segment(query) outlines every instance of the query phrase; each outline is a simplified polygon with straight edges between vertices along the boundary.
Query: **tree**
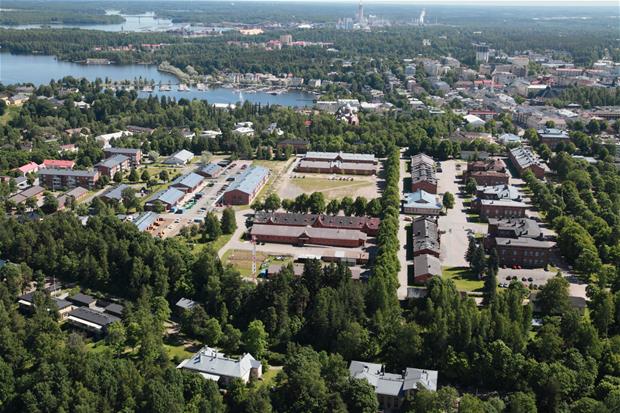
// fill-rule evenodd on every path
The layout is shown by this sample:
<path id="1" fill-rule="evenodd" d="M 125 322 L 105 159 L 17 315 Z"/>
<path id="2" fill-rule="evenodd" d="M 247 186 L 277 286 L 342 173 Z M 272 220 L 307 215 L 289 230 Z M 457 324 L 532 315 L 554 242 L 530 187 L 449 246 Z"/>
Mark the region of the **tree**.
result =
<path id="1" fill-rule="evenodd" d="M 108 346 L 112 347 L 117 355 L 120 355 L 125 348 L 126 334 L 125 328 L 121 322 L 117 321 L 118 322 L 114 322 L 107 327 L 107 333 L 105 341 Z"/>
<path id="2" fill-rule="evenodd" d="M 530 393 L 519 392 L 515 392 L 508 397 L 508 407 L 506 411 L 508 413 L 537 413 L 537 409 L 536 402 L 534 395 Z"/>
<path id="3" fill-rule="evenodd" d="M 221 226 L 222 232 L 225 234 L 233 234 L 237 227 L 236 221 L 235 212 L 233 208 L 227 207 L 222 211 Z"/>
<path id="4" fill-rule="evenodd" d="M 466 182 L 465 188 L 465 192 L 470 195 L 472 195 L 476 193 L 477 184 L 474 178 L 468 178 Z"/>
<path id="5" fill-rule="evenodd" d="M 123 175 L 122 171 L 117 171 L 113 176 L 113 181 L 117 183 L 121 183 L 123 180 Z"/>
<path id="6" fill-rule="evenodd" d="M 132 187 L 126 187 L 128 188 L 124 188 L 121 194 L 121 197 L 123 205 L 127 208 L 133 208 L 137 206 L 138 205 L 138 201 L 136 196 L 135 191 Z"/>
<path id="7" fill-rule="evenodd" d="M 128 180 L 133 183 L 134 183 L 138 182 L 139 178 L 138 172 L 137 172 L 136 168 L 131 168 L 128 178 Z"/>
<path id="8" fill-rule="evenodd" d="M 374 198 L 368 202 L 366 209 L 366 214 L 372 217 L 378 217 L 381 213 L 382 208 L 380 198 Z"/>
<path id="9" fill-rule="evenodd" d="M 354 202 L 352 198 L 348 196 L 344 196 L 340 202 L 340 208 L 344 213 L 344 214 L 349 216 L 352 215 L 353 209 L 353 204 Z"/>
<path id="10" fill-rule="evenodd" d="M 46 194 L 43 202 L 42 209 L 44 213 L 49 214 L 54 212 L 58 209 L 59 205 L 57 198 L 55 197 L 51 194 Z"/>
<path id="11" fill-rule="evenodd" d="M 281 206 L 281 201 L 279 196 L 275 192 L 270 194 L 266 197 L 264 201 L 263 208 L 268 211 L 274 211 L 278 210 Z"/>
<path id="12" fill-rule="evenodd" d="M 327 204 L 326 209 L 326 213 L 332 215 L 338 215 L 338 214 L 340 210 L 340 201 L 337 199 L 333 199 Z"/>
<path id="13" fill-rule="evenodd" d="M 366 208 L 368 203 L 367 199 L 361 196 L 358 196 L 355 200 L 353 207 L 356 216 L 364 216 L 366 212 Z"/>
<path id="14" fill-rule="evenodd" d="M 347 406 L 349 412 L 371 413 L 375 413 L 378 411 L 379 405 L 375 391 L 375 388 L 369 384 L 367 380 L 361 379 L 350 378 L 347 383 L 343 396 L 343 400 Z"/>
<path id="15" fill-rule="evenodd" d="M 536 298 L 540 311 L 544 315 L 556 315 L 563 314 L 569 307 L 569 292 L 568 294 L 569 285 L 568 281 L 558 273 L 555 277 L 551 278 L 540 290 Z"/>
<path id="16" fill-rule="evenodd" d="M 308 200 L 308 206 L 312 214 L 321 214 L 325 212 L 326 205 L 324 196 L 322 192 L 313 192 L 310 196 Z"/>
<path id="17" fill-rule="evenodd" d="M 149 174 L 148 169 L 145 168 L 141 175 L 141 180 L 144 182 L 149 182 L 150 178 L 150 172 Z"/>
<path id="18" fill-rule="evenodd" d="M 217 239 L 221 234 L 222 236 L 222 231 L 220 223 L 216 216 L 213 212 L 209 212 L 205 218 L 204 226 L 203 231 L 203 240 L 208 241 L 213 241 Z"/>
<path id="19" fill-rule="evenodd" d="M 446 209 L 452 209 L 454 206 L 455 201 L 453 193 L 447 192 L 443 194 L 443 205 Z"/>
<path id="20" fill-rule="evenodd" d="M 255 320 L 250 322 L 247 329 L 243 335 L 243 340 L 246 350 L 256 358 L 258 359 L 262 358 L 267 348 L 268 335 L 265 329 L 263 322 L 259 320 Z"/>
<path id="21" fill-rule="evenodd" d="M 168 182 L 169 178 L 169 176 L 168 171 L 164 169 L 165 170 L 160 171 L 159 175 L 159 179 L 164 182 Z"/>
<path id="22" fill-rule="evenodd" d="M 486 258 L 483 246 L 479 245 L 474 252 L 470 265 L 471 270 L 477 277 L 481 278 L 485 271 L 486 265 Z"/>
<path id="23" fill-rule="evenodd" d="M 486 276 L 484 282 L 484 297 L 483 302 L 487 305 L 491 304 L 495 300 L 497 293 L 497 272 L 490 266 L 488 266 Z"/>

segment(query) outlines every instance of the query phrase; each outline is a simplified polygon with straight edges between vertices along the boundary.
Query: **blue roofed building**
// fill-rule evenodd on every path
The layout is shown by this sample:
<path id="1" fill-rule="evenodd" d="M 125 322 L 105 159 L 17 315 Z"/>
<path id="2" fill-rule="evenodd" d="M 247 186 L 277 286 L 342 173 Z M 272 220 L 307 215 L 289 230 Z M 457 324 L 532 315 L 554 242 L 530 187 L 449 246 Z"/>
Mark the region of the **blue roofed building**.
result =
<path id="1" fill-rule="evenodd" d="M 154 224 L 158 221 L 159 215 L 152 211 L 148 211 L 141 214 L 133 220 L 133 224 L 137 227 L 139 231 L 146 231 L 151 230 L 154 226 Z"/>
<path id="2" fill-rule="evenodd" d="M 195 155 L 191 152 L 187 150 L 183 149 L 173 154 L 162 162 L 165 164 L 174 165 L 182 165 L 187 164 L 191 162 Z"/>
<path id="3" fill-rule="evenodd" d="M 191 172 L 180 176 L 173 181 L 170 186 L 178 189 L 186 193 L 190 193 L 195 191 L 200 185 L 204 181 L 204 177 L 194 172 Z"/>
<path id="4" fill-rule="evenodd" d="M 130 186 L 125 184 L 120 184 L 108 190 L 101 195 L 100 196 L 101 199 L 107 202 L 120 202 L 122 199 L 122 193 L 126 188 L 130 188 Z"/>
<path id="5" fill-rule="evenodd" d="M 176 188 L 170 188 L 161 190 L 152 195 L 145 203 L 145 209 L 150 210 L 154 209 L 155 205 L 158 203 L 162 204 L 165 210 L 169 210 L 174 207 L 182 200 L 186 193 Z"/>
<path id="6" fill-rule="evenodd" d="M 217 177 L 223 172 L 224 168 L 216 163 L 210 163 L 204 166 L 203 166 L 196 170 L 196 174 L 197 173 L 207 178 L 215 178 Z"/>
<path id="7" fill-rule="evenodd" d="M 250 204 L 268 180 L 269 176 L 270 170 L 266 168 L 258 166 L 252 166 L 236 178 L 223 195 L 223 200 L 226 205 L 245 205 Z"/>
<path id="8" fill-rule="evenodd" d="M 420 189 L 420 190 L 410 193 L 405 194 L 405 198 L 402 202 L 403 209 L 403 213 L 417 215 L 438 215 L 441 213 L 443 206 L 436 195 Z"/>

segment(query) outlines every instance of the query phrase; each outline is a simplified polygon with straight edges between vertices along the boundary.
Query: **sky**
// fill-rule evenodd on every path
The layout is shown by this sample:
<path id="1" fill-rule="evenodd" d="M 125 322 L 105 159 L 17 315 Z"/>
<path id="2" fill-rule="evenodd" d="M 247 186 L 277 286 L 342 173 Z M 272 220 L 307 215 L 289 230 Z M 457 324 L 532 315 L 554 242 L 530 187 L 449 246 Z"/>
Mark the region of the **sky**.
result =
<path id="1" fill-rule="evenodd" d="M 415 4 L 432 6 L 433 5 L 479 5 L 484 4 L 488 5 L 517 6 L 525 5 L 530 6 L 617 6 L 620 15 L 620 0 L 365 0 L 363 4 L 375 4 L 379 3 L 392 4 Z M 278 0 L 284 2 L 288 1 L 308 3 L 318 2 L 343 3 L 358 3 L 360 0 Z"/>

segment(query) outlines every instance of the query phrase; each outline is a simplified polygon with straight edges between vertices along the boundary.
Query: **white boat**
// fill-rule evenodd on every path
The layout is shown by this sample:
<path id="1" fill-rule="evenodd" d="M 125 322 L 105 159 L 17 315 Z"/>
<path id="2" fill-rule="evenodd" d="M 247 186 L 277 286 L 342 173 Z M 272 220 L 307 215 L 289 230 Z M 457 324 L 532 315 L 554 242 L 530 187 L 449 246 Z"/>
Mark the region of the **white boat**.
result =
<path id="1" fill-rule="evenodd" d="M 171 87 L 170 85 L 163 84 L 159 86 L 159 90 L 160 92 L 164 92 L 171 91 Z"/>
<path id="2" fill-rule="evenodd" d="M 202 83 L 198 83 L 196 86 L 197 90 L 202 91 L 206 91 L 208 88 L 206 84 Z"/>
<path id="3" fill-rule="evenodd" d="M 180 85 L 179 83 L 178 90 L 180 92 L 185 92 L 189 91 L 189 87 L 186 84 L 182 83 Z"/>
<path id="4" fill-rule="evenodd" d="M 153 87 L 149 85 L 145 85 L 142 89 L 143 93 L 144 92 L 152 93 L 153 91 Z"/>

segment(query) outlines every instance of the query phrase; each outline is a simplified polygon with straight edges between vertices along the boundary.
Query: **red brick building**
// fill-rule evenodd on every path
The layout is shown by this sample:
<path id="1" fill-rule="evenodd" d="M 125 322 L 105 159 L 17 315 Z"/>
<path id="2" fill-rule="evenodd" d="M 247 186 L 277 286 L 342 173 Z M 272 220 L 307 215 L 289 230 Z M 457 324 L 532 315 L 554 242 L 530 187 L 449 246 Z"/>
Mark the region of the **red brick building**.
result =
<path id="1" fill-rule="evenodd" d="M 58 169 L 42 169 L 38 172 L 40 183 L 41 185 L 49 189 L 56 190 L 63 188 L 67 188 L 71 189 L 79 186 L 90 189 L 93 189 L 100 177 L 100 173 L 96 171 L 74 170 Z"/>
<path id="2" fill-rule="evenodd" d="M 250 232 L 251 236 L 255 241 L 260 242 L 281 243 L 302 246 L 309 244 L 351 248 L 364 246 L 367 238 L 366 234 L 357 230 L 346 230 L 327 228 L 319 228 L 296 226 L 272 225 L 254 224 Z"/>
<path id="3" fill-rule="evenodd" d="M 418 190 L 422 190 L 433 195 L 437 193 L 437 183 L 436 172 L 434 166 L 434 162 L 432 158 L 424 154 L 416 154 L 411 159 L 411 192 L 417 192 Z"/>
<path id="4" fill-rule="evenodd" d="M 543 179 L 545 175 L 549 170 L 546 164 L 535 154 L 529 148 L 521 147 L 510 149 L 509 154 L 509 159 L 518 172 L 520 176 L 527 170 L 529 170 L 539 179 Z"/>
<path id="5" fill-rule="evenodd" d="M 96 165 L 95 166 L 99 172 L 103 175 L 113 178 L 117 172 L 124 173 L 129 170 L 130 166 L 130 158 L 126 156 L 122 155 L 115 155 L 106 159 Z"/>
<path id="6" fill-rule="evenodd" d="M 339 215 L 335 216 L 320 214 L 274 213 L 258 211 L 255 215 L 253 222 L 254 224 L 271 225 L 298 226 L 310 226 L 316 228 L 344 229 L 361 231 L 370 236 L 377 236 L 380 223 L 380 218 L 366 217 L 352 217 Z"/>
<path id="7" fill-rule="evenodd" d="M 506 200 L 490 200 L 484 199 L 479 201 L 479 214 L 482 219 L 497 218 L 524 218 L 528 207 L 528 205 L 522 202 Z"/>
<path id="8" fill-rule="evenodd" d="M 116 155 L 121 155 L 125 156 L 129 158 L 131 167 L 135 167 L 141 164 L 142 155 L 142 151 L 140 149 L 130 148 L 121 148 L 111 147 L 109 148 L 104 148 L 104 153 L 106 158 L 110 158 Z"/>
<path id="9" fill-rule="evenodd" d="M 249 168 L 236 178 L 223 195 L 223 202 L 227 205 L 249 205 L 269 179 L 269 169 L 258 166 L 254 166 Z"/>
<path id="10" fill-rule="evenodd" d="M 543 267 L 550 263 L 552 253 L 555 243 L 548 241 L 544 241 L 531 238 L 494 238 L 490 248 L 497 250 L 500 265 L 510 267 L 517 266 L 525 268 L 538 268 Z"/>
<path id="11" fill-rule="evenodd" d="M 486 186 L 503 185 L 507 185 L 509 181 L 509 176 L 506 172 L 506 164 L 500 159 L 489 159 L 485 160 L 481 160 L 468 162 L 467 170 L 463 173 L 463 180 L 465 182 L 471 178 L 475 180 L 477 185 Z"/>

